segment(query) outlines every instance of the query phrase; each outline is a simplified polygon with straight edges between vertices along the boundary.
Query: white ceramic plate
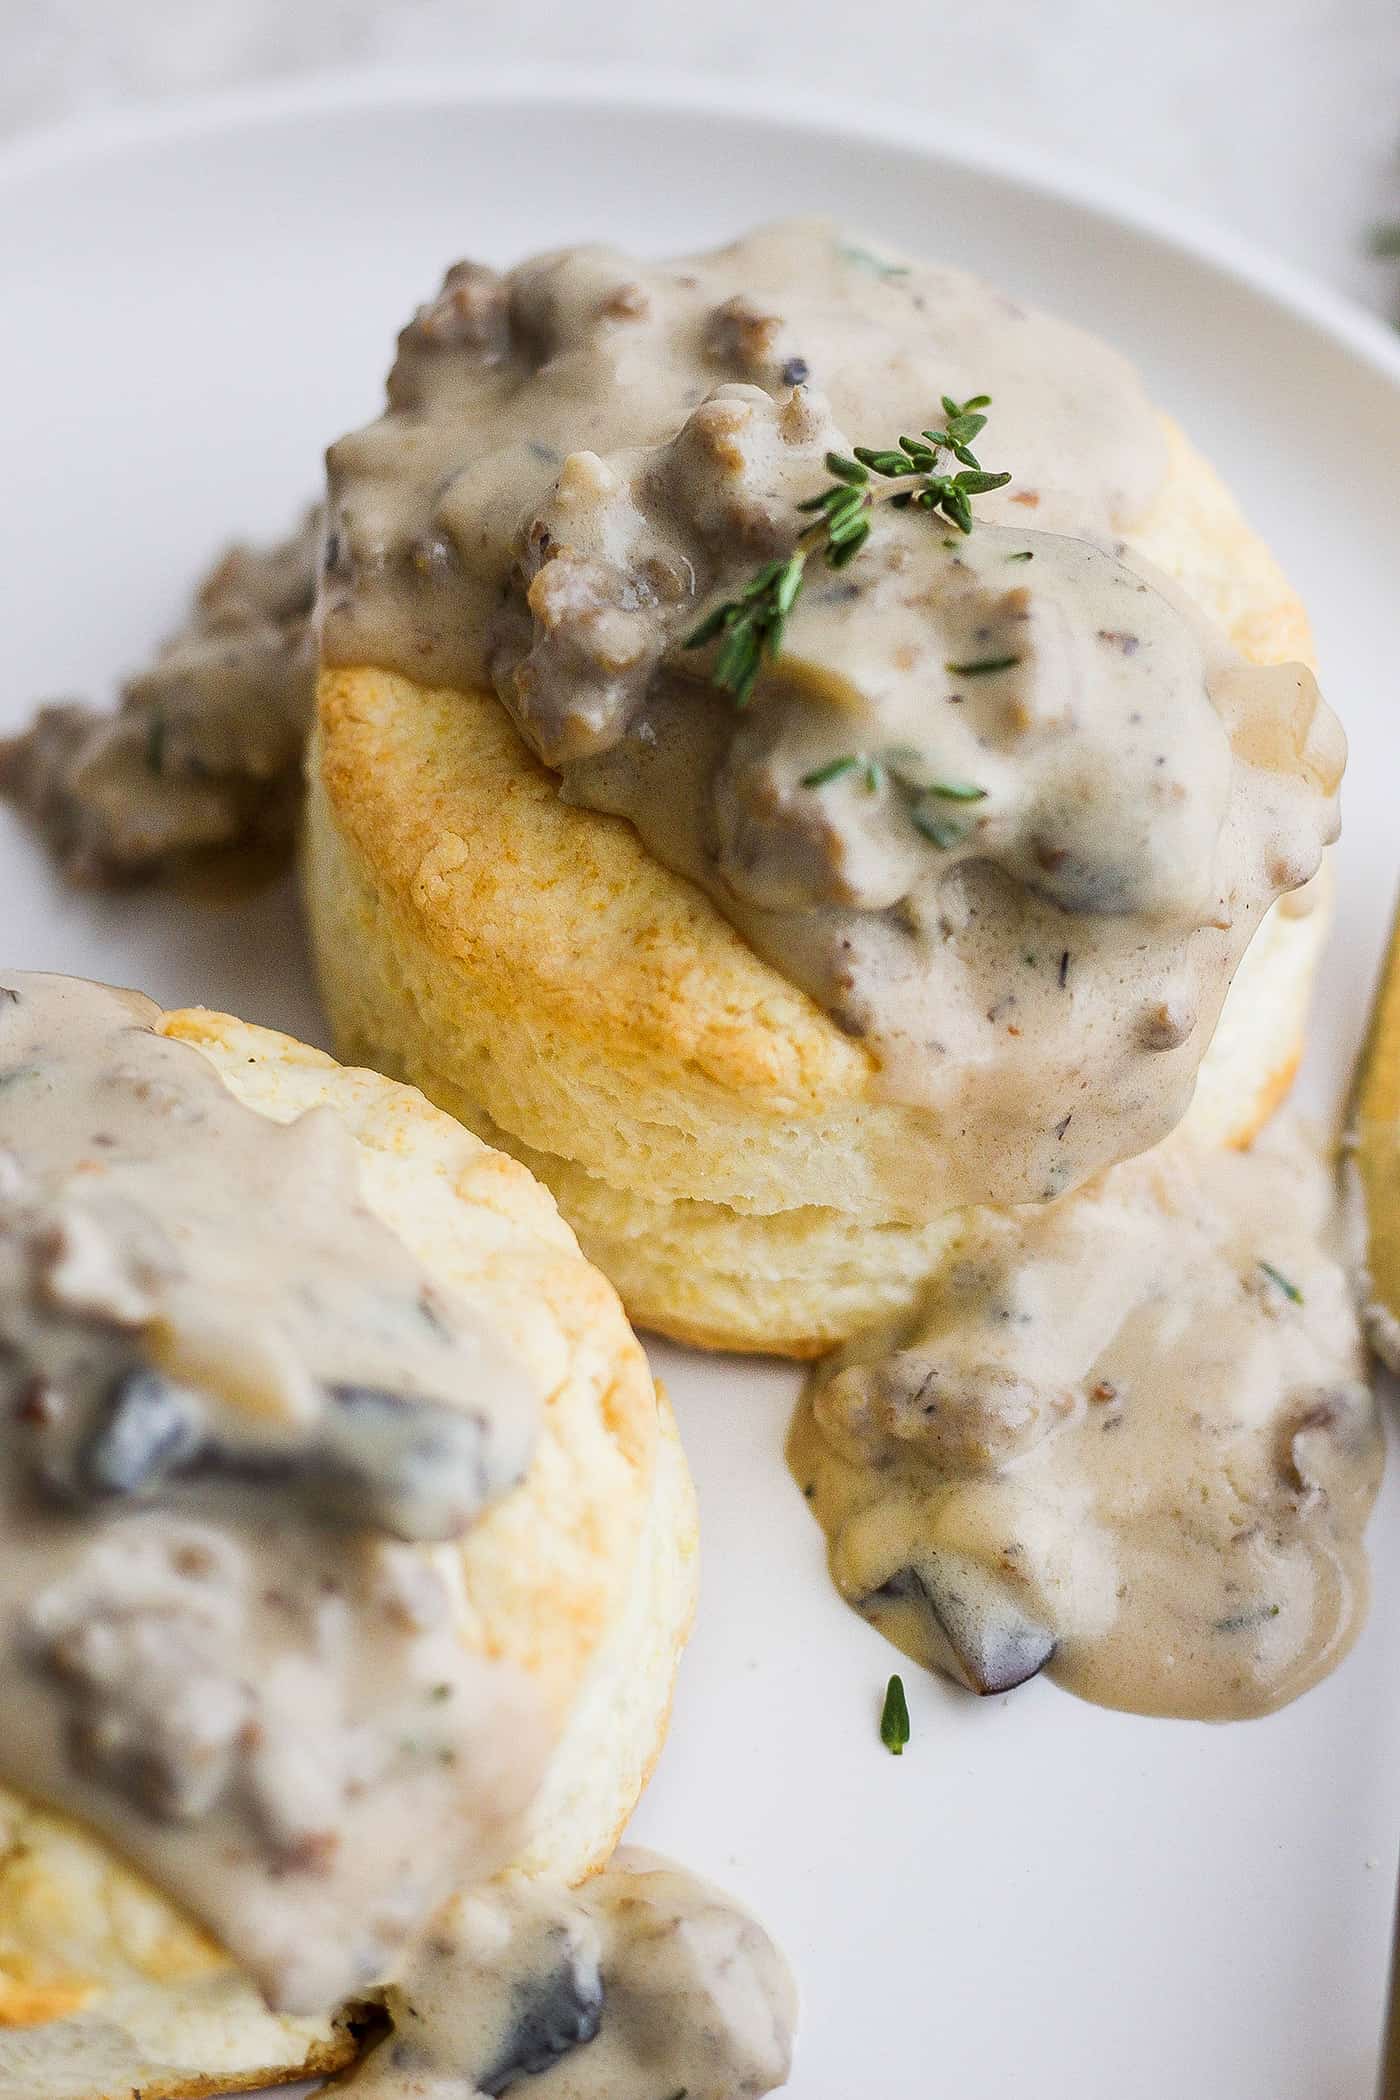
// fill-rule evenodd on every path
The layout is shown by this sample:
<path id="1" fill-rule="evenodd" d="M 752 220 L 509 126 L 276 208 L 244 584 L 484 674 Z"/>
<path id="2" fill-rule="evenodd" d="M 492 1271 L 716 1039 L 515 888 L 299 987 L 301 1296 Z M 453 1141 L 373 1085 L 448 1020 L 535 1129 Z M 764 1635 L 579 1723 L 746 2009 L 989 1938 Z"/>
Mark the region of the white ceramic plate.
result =
<path id="1" fill-rule="evenodd" d="M 1379 325 L 1213 240 L 966 141 L 949 148 L 871 111 L 779 107 L 652 82 L 338 81 L 40 141 L 0 171 L 0 401 L 5 463 L 0 519 L 7 717 L 35 693 L 105 691 L 174 616 L 189 580 L 229 530 L 276 530 L 316 480 L 323 441 L 375 411 L 394 327 L 459 252 L 499 259 L 594 236 L 660 251 L 721 238 L 761 215 L 817 208 L 890 241 L 965 263 L 1107 335 L 1142 362 L 1155 392 L 1216 458 L 1301 585 L 1316 618 L 1327 688 L 1353 736 L 1340 917 L 1321 996 L 1310 1086 L 1316 1103 L 1333 1097 L 1360 1024 L 1395 877 L 1400 562 L 1400 355 Z M 1279 1717 L 1225 1729 L 1102 1713 L 1042 1683 L 983 1704 L 908 1672 L 914 1740 L 899 1763 L 880 1748 L 875 1719 L 892 1652 L 838 1602 L 824 1575 L 819 1536 L 781 1463 L 793 1374 L 658 1348 L 702 1490 L 705 1594 L 667 1751 L 637 1829 L 753 1899 L 796 1961 L 806 2005 L 793 2100 L 1360 2100 L 1371 2088 L 1400 1830 L 1400 1497 L 1394 1468 L 1372 1528 L 1377 1593 L 1369 1631 L 1334 1678 Z M 29 839 L 7 820 L 0 836 L 0 925 L 6 962 L 90 973 L 323 1036 L 289 893 L 236 904 L 88 898 L 56 887 Z"/>

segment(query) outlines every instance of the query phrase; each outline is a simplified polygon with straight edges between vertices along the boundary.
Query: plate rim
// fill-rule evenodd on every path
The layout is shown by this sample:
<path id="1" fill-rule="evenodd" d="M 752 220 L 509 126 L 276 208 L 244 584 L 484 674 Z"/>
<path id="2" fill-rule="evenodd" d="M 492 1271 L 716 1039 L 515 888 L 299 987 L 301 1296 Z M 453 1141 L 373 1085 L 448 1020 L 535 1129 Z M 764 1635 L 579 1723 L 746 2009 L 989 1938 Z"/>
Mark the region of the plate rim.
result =
<path id="1" fill-rule="evenodd" d="M 1129 234 L 1262 299 L 1284 319 L 1327 337 L 1400 391 L 1400 332 L 1343 292 L 1205 214 L 1085 163 L 1025 145 L 985 128 L 940 122 L 936 131 L 918 111 L 824 91 L 731 81 L 718 74 L 640 64 L 488 63 L 452 62 L 441 66 L 355 64 L 110 110 L 86 111 L 20 133 L 0 146 L 0 199 L 47 175 L 144 146 L 330 111 L 523 105 L 594 110 L 614 106 L 636 115 L 669 110 L 697 116 L 733 117 L 835 137 L 874 149 L 894 147 L 929 164 L 1004 182 Z"/>

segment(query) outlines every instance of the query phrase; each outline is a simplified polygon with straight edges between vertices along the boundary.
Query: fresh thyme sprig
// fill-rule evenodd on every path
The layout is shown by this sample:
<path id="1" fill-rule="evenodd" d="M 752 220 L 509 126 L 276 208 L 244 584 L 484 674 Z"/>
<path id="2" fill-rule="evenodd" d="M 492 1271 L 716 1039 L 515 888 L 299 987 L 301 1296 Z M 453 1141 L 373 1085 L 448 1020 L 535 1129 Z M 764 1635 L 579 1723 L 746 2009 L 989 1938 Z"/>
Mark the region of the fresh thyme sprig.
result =
<path id="1" fill-rule="evenodd" d="M 944 395 L 945 427 L 899 438 L 897 448 L 855 447 L 853 457 L 829 451 L 825 463 L 834 480 L 826 489 L 797 507 L 814 521 L 803 529 L 791 554 L 762 566 L 734 598 L 718 606 L 686 637 L 683 647 L 696 650 L 719 638 L 711 681 L 743 707 L 750 701 L 765 655 L 771 660 L 779 656 L 787 620 L 802 589 L 808 560 L 816 556 L 837 571 L 854 559 L 870 534 L 872 509 L 881 500 L 943 516 L 964 535 L 972 531 L 971 498 L 1006 485 L 1011 474 L 985 472 L 970 446 L 986 425 L 990 396 L 976 395 L 961 404 Z M 961 469 L 951 474 L 939 470 L 944 454 L 951 454 Z"/>
<path id="2" fill-rule="evenodd" d="M 907 746 L 892 746 L 875 753 L 851 752 L 829 760 L 801 778 L 801 786 L 814 791 L 858 771 L 865 792 L 876 795 L 890 779 L 903 791 L 911 823 L 925 839 L 944 850 L 962 841 L 969 833 L 941 804 L 971 804 L 986 800 L 988 790 L 974 783 L 946 777 L 928 778 L 922 755 Z"/>

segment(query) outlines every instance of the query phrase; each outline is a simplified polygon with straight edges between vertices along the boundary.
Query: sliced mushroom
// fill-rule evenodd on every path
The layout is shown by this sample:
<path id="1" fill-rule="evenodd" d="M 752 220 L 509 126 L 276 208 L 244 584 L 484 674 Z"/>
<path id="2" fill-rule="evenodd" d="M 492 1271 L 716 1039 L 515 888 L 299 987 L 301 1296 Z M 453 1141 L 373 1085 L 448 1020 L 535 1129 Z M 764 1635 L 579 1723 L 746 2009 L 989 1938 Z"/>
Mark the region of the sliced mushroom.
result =
<path id="1" fill-rule="evenodd" d="M 408 1542 L 437 1542 L 461 1536 L 490 1501 L 516 1483 L 520 1471 L 514 1455 L 496 1451 L 485 1415 L 437 1401 L 354 1384 L 335 1385 L 311 1435 L 295 1441 L 270 1436 L 229 1441 L 212 1432 L 199 1396 L 140 1364 L 122 1371 L 99 1399 L 86 1426 L 73 1435 L 63 1410 L 51 1436 L 41 1424 L 34 1468 L 48 1490 L 87 1508 L 131 1500 L 173 1506 L 232 1492 L 292 1501 L 315 1521 L 371 1530 Z"/>
<path id="2" fill-rule="evenodd" d="M 1011 1690 L 1038 1674 L 1053 1658 L 1058 1644 L 1055 1635 L 1028 1612 L 1004 1581 L 966 1555 L 936 1551 L 899 1571 L 863 1602 L 866 1615 L 879 1620 L 882 1605 L 913 1605 L 919 1614 L 935 1665 L 983 1697 Z"/>
<path id="3" fill-rule="evenodd" d="M 604 1990 L 594 1943 L 561 1927 L 555 1936 L 561 1949 L 556 1965 L 522 1979 L 514 1988 L 514 2024 L 496 2062 L 476 2080 L 480 2091 L 495 2100 L 512 2090 L 522 2080 L 548 2071 L 562 2056 L 595 2038 L 602 2022 Z"/>
<path id="4" fill-rule="evenodd" d="M 123 1371 L 108 1388 L 92 1430 L 76 1451 L 75 1479 L 85 1500 L 151 1495 L 194 1456 L 203 1441 L 197 1410 L 190 1397 L 148 1367 L 138 1366 Z"/>
<path id="5" fill-rule="evenodd" d="M 335 1522 L 367 1525 L 408 1541 L 439 1541 L 461 1536 L 492 1498 L 517 1482 L 518 1472 L 508 1474 L 493 1461 L 487 1419 L 480 1414 L 440 1403 L 358 1385 L 336 1385 L 317 1439 L 307 1456 L 304 1478 L 316 1504 Z"/>

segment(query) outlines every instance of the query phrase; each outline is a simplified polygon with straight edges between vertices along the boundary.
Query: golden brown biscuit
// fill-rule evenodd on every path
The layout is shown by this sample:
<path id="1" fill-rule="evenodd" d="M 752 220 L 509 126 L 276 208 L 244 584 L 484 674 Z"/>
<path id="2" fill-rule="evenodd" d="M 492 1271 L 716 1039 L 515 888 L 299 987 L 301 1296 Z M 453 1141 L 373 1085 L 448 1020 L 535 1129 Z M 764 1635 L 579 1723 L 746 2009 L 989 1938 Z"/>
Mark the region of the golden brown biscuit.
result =
<path id="1" fill-rule="evenodd" d="M 561 1739 L 534 1807 L 519 1866 L 579 1880 L 606 1860 L 645 1782 L 665 1732 L 675 1668 L 693 1611 L 697 1548 L 693 1494 L 670 1414 L 611 1288 L 583 1259 L 548 1194 L 515 1162 L 496 1155 L 413 1092 L 371 1072 L 348 1070 L 312 1048 L 222 1015 L 195 1010 L 166 1015 L 163 1032 L 198 1046 L 244 1103 L 281 1122 L 329 1103 L 354 1131 L 366 1198 L 438 1280 L 484 1307 L 542 1377 L 549 1396 L 529 1478 L 469 1532 L 459 1548 L 476 1644 L 527 1667 L 562 1720 Z M 260 2086 L 335 2067 L 354 2047 L 347 2021 L 273 2016 L 250 1981 L 200 1929 L 84 1830 L 0 1791 L 0 2100 L 155 2100 Z"/>
<path id="2" fill-rule="evenodd" d="M 589 1255 L 611 1276 L 638 1322 L 703 1346 L 813 1355 L 907 1301 L 956 1227 L 956 1219 L 912 1220 L 896 1187 L 915 1112 L 876 1097 L 872 1054 L 748 947 L 705 895 L 650 856 L 626 822 L 565 804 L 491 695 L 426 689 L 387 671 L 354 668 L 323 673 L 302 866 L 324 997 L 342 1051 L 408 1078 L 483 1137 L 523 1158 L 554 1191 Z M 1128 542 L 1186 589 L 1252 662 L 1308 660 L 1311 643 L 1303 607 L 1211 468 L 1169 429 L 1170 464 L 1158 497 Z M 1203 1135 L 1244 1143 L 1286 1091 L 1299 1057 L 1308 993 L 1326 921 L 1318 886 L 1270 913 L 1240 970 L 1203 1068 L 1189 1122 Z"/>

